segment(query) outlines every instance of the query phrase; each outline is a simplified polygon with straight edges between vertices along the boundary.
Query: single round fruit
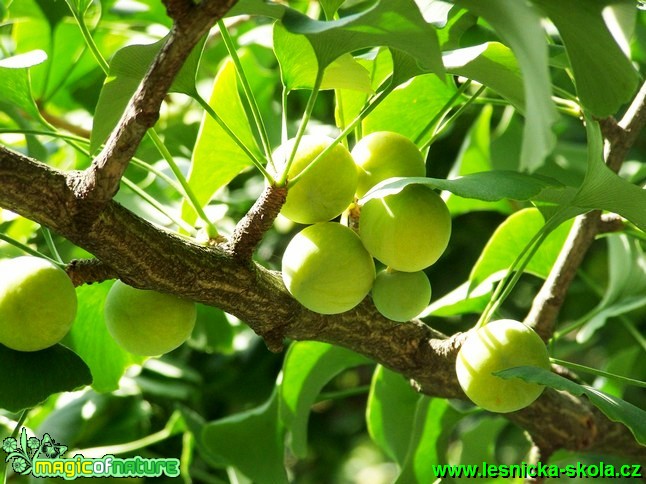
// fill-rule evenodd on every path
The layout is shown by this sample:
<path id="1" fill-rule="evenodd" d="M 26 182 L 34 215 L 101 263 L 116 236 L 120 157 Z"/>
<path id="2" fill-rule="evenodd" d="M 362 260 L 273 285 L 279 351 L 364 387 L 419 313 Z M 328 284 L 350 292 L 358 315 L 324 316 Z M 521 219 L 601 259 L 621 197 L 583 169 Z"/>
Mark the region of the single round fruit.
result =
<path id="1" fill-rule="evenodd" d="M 410 184 L 398 193 L 371 199 L 364 204 L 360 211 L 359 230 L 361 239 L 370 254 L 392 269 L 405 272 L 414 272 L 422 270 L 436 262 L 445 250 L 448 244 L 451 232 L 451 217 L 444 201 L 431 188 L 417 184 Z"/>
<path id="2" fill-rule="evenodd" d="M 359 176 L 356 194 L 359 198 L 366 194 L 373 186 L 386 179 L 393 177 L 423 177 L 426 173 L 424 158 L 414 143 L 408 138 L 398 133 L 382 131 L 372 133 L 364 137 L 356 144 L 351 153 L 359 169 Z"/>
<path id="3" fill-rule="evenodd" d="M 534 366 L 547 369 L 551 368 L 547 348 L 539 336 L 530 328 L 522 323 L 513 320 L 505 319 L 492 322 L 470 333 L 461 348 L 456 359 L 456 372 L 459 383 L 467 396 L 477 405 L 486 410 L 502 413 L 512 412 L 527 407 L 539 397 L 545 388 L 541 385 L 526 382 L 518 378 L 506 379 L 493 375 L 492 373 L 517 366 Z"/>
<path id="4" fill-rule="evenodd" d="M 75 319 L 77 308 L 77 298 L 74 286 L 65 272 L 49 261 L 38 257 L 23 256 L 0 262 L 0 343 L 12 349 L 20 351 L 37 351 L 51 346 L 59 342 L 69 331 Z"/>
<path id="5" fill-rule="evenodd" d="M 311 311 L 323 314 L 335 314 L 347 311 L 359 304 L 371 290 L 375 276 L 375 268 L 373 259 L 363 246 L 359 238 L 351 229 L 336 222 L 327 222 L 313 225 L 304 229 L 291 240 L 286 249 L 282 261 L 282 272 L 285 285 L 294 298 Z"/>
<path id="6" fill-rule="evenodd" d="M 306 135 L 302 137 L 288 175 L 288 192 L 286 201 L 281 211 L 284 216 L 297 223 L 308 224 L 329 221 L 342 213 L 353 200 L 358 178 L 356 166 L 348 150 L 343 145 L 337 144 L 291 187 L 289 181 L 306 168 L 334 140 L 325 136 Z M 273 158 L 280 173 L 291 153 L 295 138 L 282 145 L 275 151 Z"/>
<path id="7" fill-rule="evenodd" d="M 428 305 L 431 295 L 431 286 L 427 276 L 423 271 L 413 272 L 406 272 L 394 271 L 386 269 L 380 272 L 376 278 L 372 290 L 372 299 L 379 312 L 384 316 L 394 321 L 402 322 L 411 320 L 420 314 Z"/>
<path id="8" fill-rule="evenodd" d="M 195 303 L 175 296 L 154 291 L 137 289 L 127 285 L 120 281 L 116 281 L 108 293 L 105 303 L 104 314 L 107 328 L 114 340 L 123 348 L 131 353 L 146 356 L 154 356 L 164 354 L 178 347 L 189 338 L 196 322 L 197 312 Z"/>

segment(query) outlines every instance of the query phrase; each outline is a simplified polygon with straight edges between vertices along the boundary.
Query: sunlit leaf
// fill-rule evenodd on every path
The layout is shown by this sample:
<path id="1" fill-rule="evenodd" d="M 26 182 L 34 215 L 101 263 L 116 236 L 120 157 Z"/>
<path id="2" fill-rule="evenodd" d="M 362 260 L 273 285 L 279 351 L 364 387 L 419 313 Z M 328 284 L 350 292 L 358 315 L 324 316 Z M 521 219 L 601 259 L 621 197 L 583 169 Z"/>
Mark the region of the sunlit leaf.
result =
<path id="1" fill-rule="evenodd" d="M 202 205 L 206 205 L 213 196 L 215 192 L 228 183 L 244 169 L 252 164 L 251 160 L 215 120 L 205 111 L 192 156 L 188 181 L 197 199 Z M 228 59 L 218 72 L 213 85 L 209 103 L 214 110 L 249 149 L 262 159 L 238 92 L 236 72 L 234 62 Z M 182 218 L 192 224 L 198 218 L 192 207 L 185 201 L 182 207 Z"/>
<path id="2" fill-rule="evenodd" d="M 545 222 L 539 211 L 534 208 L 529 208 L 517 212 L 508 217 L 496 230 L 487 243 L 471 272 L 470 279 L 471 288 L 475 288 L 489 277 L 509 269 L 522 250 L 538 232 L 543 226 Z M 560 225 L 550 233 L 525 268 L 525 272 L 544 279 L 548 276 L 559 254 L 571 227 L 572 221 Z"/>
<path id="3" fill-rule="evenodd" d="M 429 123 L 436 114 L 440 112 L 455 93 L 455 88 L 451 83 L 445 82 L 433 73 L 415 77 L 408 82 L 401 85 L 388 95 L 363 121 L 363 134 L 379 131 L 393 131 L 402 134 L 412 140 L 417 140 L 420 136 L 422 142 L 428 140 L 431 134 Z"/>
<path id="4" fill-rule="evenodd" d="M 493 90 L 506 99 L 521 112 L 525 112 L 525 99 L 523 81 L 519 65 L 512 51 L 507 47 L 497 42 L 489 42 L 482 44 L 443 53 L 443 60 L 447 69 L 451 73 L 475 80 Z"/>
<path id="5" fill-rule="evenodd" d="M 470 313 L 481 313 L 485 309 L 491 298 L 491 294 L 493 289 L 493 284 L 481 284 L 472 291 L 469 291 L 470 283 L 466 282 L 461 285 L 441 298 L 432 302 L 418 317 L 423 318 L 432 315 L 440 317 L 444 317 Z"/>
<path id="6" fill-rule="evenodd" d="M 283 83 L 288 90 L 301 89 L 312 89 L 319 67 L 315 52 L 310 42 L 305 36 L 289 33 L 281 23 L 276 23 L 274 27 L 274 49 L 281 68 L 281 72 Z M 343 54 L 324 68 L 324 74 L 321 86 L 321 90 L 334 89 L 349 89 L 368 93 L 372 92 L 370 79 L 368 71 L 362 66 L 349 54 Z"/>
<path id="7" fill-rule="evenodd" d="M 29 52 L 0 60 L 0 92 L 2 93 L 0 101 L 0 108 L 5 104 L 21 109 L 35 120 L 41 120 L 39 111 L 32 96 L 28 68 L 41 63 L 46 60 L 46 55 L 44 51 L 39 50 Z"/>

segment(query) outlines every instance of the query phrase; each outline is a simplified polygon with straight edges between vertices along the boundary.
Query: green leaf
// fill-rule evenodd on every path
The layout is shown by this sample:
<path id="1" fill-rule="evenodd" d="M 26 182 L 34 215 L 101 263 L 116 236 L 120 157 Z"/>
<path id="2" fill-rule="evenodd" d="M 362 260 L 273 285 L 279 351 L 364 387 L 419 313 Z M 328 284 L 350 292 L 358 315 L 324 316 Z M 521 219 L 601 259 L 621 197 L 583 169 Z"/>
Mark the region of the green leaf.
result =
<path id="1" fill-rule="evenodd" d="M 62 1 L 35 0 L 49 24 L 52 32 L 58 24 L 66 17 L 71 16 L 70 10 Z M 66 0 L 70 8 L 75 8 L 74 1 Z"/>
<path id="2" fill-rule="evenodd" d="M 586 122 L 586 128 L 588 139 L 588 169 L 583 183 L 578 192 L 570 203 L 574 206 L 590 210 L 595 209 L 603 209 L 621 215 L 636 225 L 642 230 L 646 232 L 646 210 L 642 210 L 646 203 L 646 190 L 633 184 L 616 174 L 605 164 L 603 156 L 603 139 L 598 123 L 588 118 Z"/>
<path id="3" fill-rule="evenodd" d="M 333 18 L 339 7 L 343 4 L 345 0 L 320 0 L 321 7 L 323 8 L 325 15 L 328 20 Z"/>
<path id="4" fill-rule="evenodd" d="M 90 149 L 93 153 L 108 137 L 121 118 L 130 100 L 139 86 L 154 59 L 165 43 L 168 36 L 154 43 L 142 45 L 129 45 L 118 50 L 111 59 L 108 76 L 105 80 L 94 114 L 94 122 L 90 142 Z M 193 96 L 197 94 L 195 87 L 195 77 L 205 40 L 204 37 L 194 48 L 181 69 L 171 87 L 170 92 L 178 92 Z"/>
<path id="5" fill-rule="evenodd" d="M 291 448 L 296 456 L 305 457 L 307 453 L 307 424 L 311 407 L 323 387 L 334 377 L 346 369 L 360 365 L 370 363 L 369 359 L 344 348 L 323 343 L 307 341 L 294 343 L 290 348 L 285 358 L 279 398 L 281 420 L 286 428 L 291 434 Z"/>
<path id="6" fill-rule="evenodd" d="M 352 122 L 362 109 L 366 103 L 369 97 L 367 93 L 354 90 L 345 89 L 341 89 L 336 91 L 335 118 L 338 126 L 343 128 Z M 382 47 L 376 54 L 374 51 L 364 56 L 358 57 L 354 59 L 368 71 L 371 81 L 371 89 L 376 92 L 380 84 L 392 73 L 393 67 L 392 58 L 388 49 Z"/>
<path id="7" fill-rule="evenodd" d="M 234 330 L 223 311 L 217 308 L 201 304 L 197 304 L 197 319 L 195 327 L 188 342 L 192 348 L 209 353 L 213 353 L 230 354 L 234 352 L 233 346 Z"/>
<path id="8" fill-rule="evenodd" d="M 574 0 L 565 2 L 560 0 L 531 0 L 545 11 L 558 30 L 566 49 L 572 68 L 578 96 L 584 107 L 594 115 L 600 118 L 616 114 L 622 105 L 630 100 L 636 89 L 639 81 L 639 74 L 613 37 L 604 18 L 604 11 L 609 5 L 618 4 L 630 5 L 635 9 L 634 2 L 627 0 Z"/>
<path id="9" fill-rule="evenodd" d="M 490 150 L 490 129 L 491 117 L 493 110 L 491 106 L 485 106 L 467 134 L 464 140 L 456 161 L 447 178 L 451 179 L 457 177 L 479 172 L 484 172 L 492 169 Z M 460 197 L 450 194 L 445 201 L 453 217 L 465 213 L 478 210 L 492 210 L 508 213 L 512 210 L 509 201 L 488 202 Z"/>
<path id="10" fill-rule="evenodd" d="M 206 424 L 203 429 L 202 436 L 204 444 L 210 453 L 220 457 L 230 465 L 236 468 L 251 480 L 260 484 L 276 484 L 289 482 L 283 464 L 284 457 L 283 430 L 279 420 L 277 392 L 274 392 L 268 401 L 259 407 L 219 420 Z"/>
<path id="11" fill-rule="evenodd" d="M 218 455 L 213 454 L 204 443 L 203 434 L 204 428 L 207 424 L 201 415 L 191 409 L 181 406 L 178 411 L 179 411 L 188 431 L 194 436 L 197 450 L 203 458 L 207 461 L 210 466 L 218 468 L 221 467 L 226 467 L 226 462 Z"/>
<path id="12" fill-rule="evenodd" d="M 314 85 L 319 66 L 313 47 L 305 36 L 290 33 L 278 21 L 274 26 L 274 34 L 273 38 L 275 53 L 280 65 L 281 74 L 283 83 L 288 91 L 296 89 L 312 89 Z M 343 54 L 324 68 L 324 74 L 321 87 L 322 90 L 337 89 L 344 89 L 355 90 L 368 93 L 372 92 L 370 79 L 368 71 L 349 54 Z"/>
<path id="13" fill-rule="evenodd" d="M 47 57 L 44 51 L 40 50 L 35 50 L 30 52 L 10 57 L 0 60 L 0 92 L 2 92 L 2 98 L 0 102 L 0 108 L 3 105 L 12 106 L 21 109 L 35 120 L 41 121 L 40 114 L 32 95 L 29 77 L 29 67 L 39 64 L 45 61 Z"/>
<path id="14" fill-rule="evenodd" d="M 196 88 L 196 77 L 202 55 L 207 38 L 206 34 L 196 45 L 191 52 L 173 82 L 171 89 L 172 92 L 182 93 L 194 98 L 198 98 L 199 94 Z"/>
<path id="15" fill-rule="evenodd" d="M 108 281 L 98 284 L 84 285 L 77 288 L 78 304 L 77 317 L 71 330 L 64 340 L 83 360 L 89 366 L 93 380 L 92 386 L 98 392 L 110 392 L 119 388 L 119 382 L 127 367 L 143 362 L 145 358 L 130 354 L 117 345 L 107 330 L 104 319 L 103 310 L 105 299 L 113 281 Z"/>
<path id="16" fill-rule="evenodd" d="M 373 375 L 370 393 L 368 398 L 366 418 L 369 433 L 372 439 L 389 457 L 399 464 L 403 464 L 408 452 L 417 407 L 418 403 L 423 397 L 412 389 L 409 382 L 400 374 L 391 371 L 379 365 Z"/>
<path id="17" fill-rule="evenodd" d="M 464 415 L 455 410 L 446 399 L 422 397 L 419 401 L 415 412 L 413 425 L 411 431 L 409 450 L 396 484 L 404 484 L 415 482 L 434 482 L 439 476 L 435 475 L 433 467 L 447 463 L 447 451 L 456 423 L 462 419 Z M 482 441 L 490 439 L 475 438 L 474 440 Z"/>
<path id="18" fill-rule="evenodd" d="M 455 93 L 455 88 L 452 84 L 444 82 L 441 78 L 434 74 L 428 74 L 415 77 L 409 82 L 398 87 L 385 98 L 363 121 L 363 134 L 379 131 L 395 131 L 413 140 L 417 140 L 420 135 L 425 134 L 419 142 L 426 142 L 432 133 L 427 130 L 429 121 L 444 108 Z M 400 81 L 394 79 L 395 84 Z"/>
<path id="19" fill-rule="evenodd" d="M 622 234 L 608 236 L 608 267 L 609 277 L 607 290 L 589 321 L 577 332 L 577 342 L 582 343 L 588 341 L 597 329 L 601 328 L 609 318 L 615 317 L 642 307 L 646 305 L 646 257 L 638 241 Z"/>
<path id="20" fill-rule="evenodd" d="M 109 74 L 105 81 L 95 110 L 94 121 L 90 142 L 90 151 L 95 152 L 106 140 L 122 116 L 128 103 L 136 91 L 141 81 L 144 77 L 152 61 L 164 44 L 165 38 L 154 43 L 145 45 L 130 45 L 117 50 L 110 62 Z"/>
<path id="21" fill-rule="evenodd" d="M 525 110 L 525 99 L 523 81 L 519 65 L 513 53 L 509 48 L 498 42 L 489 42 L 482 44 L 443 53 L 443 60 L 448 72 L 468 78 L 473 79 L 495 91 L 507 100 L 523 114 Z"/>
<path id="22" fill-rule="evenodd" d="M 319 67 L 324 68 L 342 55 L 369 47 L 385 46 L 403 51 L 416 59 L 426 72 L 443 73 L 444 69 L 441 59 L 439 45 L 434 28 L 424 20 L 414 0 L 401 0 L 395 3 L 389 0 L 377 0 L 373 5 L 359 13 L 331 21 L 320 21 L 312 19 L 295 10 L 276 3 L 268 3 L 261 0 L 240 0 L 227 15 L 232 16 L 245 14 L 252 15 L 263 15 L 282 21 L 287 30 L 295 34 L 303 34 L 310 42 L 316 55 Z"/>
<path id="23" fill-rule="evenodd" d="M 470 287 L 475 288 L 491 276 L 506 271 L 510 268 L 522 249 L 527 245 L 538 231 L 543 227 L 545 222 L 540 212 L 534 208 L 529 208 L 518 211 L 507 218 L 496 230 L 483 250 L 470 275 Z M 525 272 L 544 279 L 548 276 L 558 256 L 571 228 L 572 221 L 562 224 L 551 232 L 546 238 L 525 268 Z"/>
<path id="24" fill-rule="evenodd" d="M 416 58 L 421 66 L 429 72 L 444 73 L 444 68 L 441 61 L 438 41 L 434 29 L 425 21 L 413 0 L 401 0 L 394 5 L 392 1 L 380 0 L 371 7 L 359 13 L 339 20 L 324 22 L 311 19 L 291 9 L 286 10 L 283 16 L 285 27 L 292 32 L 305 35 L 310 41 L 315 51 L 320 66 L 325 67 L 343 54 L 370 47 L 386 46 L 400 50 Z"/>
<path id="25" fill-rule="evenodd" d="M 432 315 L 440 317 L 445 317 L 471 313 L 481 313 L 486 307 L 489 302 L 493 288 L 493 284 L 481 284 L 470 292 L 470 282 L 465 282 L 457 288 L 452 291 L 441 298 L 431 303 L 419 316 L 420 319 Z"/>
<path id="26" fill-rule="evenodd" d="M 374 187 L 360 200 L 362 204 L 373 198 L 377 198 L 397 193 L 410 184 L 419 184 L 426 185 L 432 188 L 448 191 L 460 197 L 489 201 L 497 201 L 502 199 L 529 200 L 539 196 L 545 190 L 561 186 L 558 181 L 542 176 L 525 174 L 511 171 L 495 170 L 471 174 L 451 180 L 418 177 L 392 178 L 385 180 Z"/>
<path id="27" fill-rule="evenodd" d="M 514 0 L 491 0 L 484 2 L 477 0 L 459 0 L 457 4 L 484 18 L 496 31 L 504 43 L 508 45 L 515 54 L 523 76 L 524 93 L 532 93 L 525 96 L 525 106 L 524 110 L 526 118 L 521 156 L 521 167 L 531 171 L 536 170 L 554 147 L 555 137 L 551 128 L 557 120 L 556 110 L 551 100 L 551 81 L 548 68 L 548 52 L 540 17 L 534 9 L 525 2 Z"/>
<path id="28" fill-rule="evenodd" d="M 580 396 L 584 395 L 612 421 L 623 423 L 629 429 L 640 444 L 646 445 L 646 411 L 639 408 L 623 400 L 588 386 L 579 384 L 542 368 L 524 366 L 508 369 L 494 374 L 503 378 L 512 378 L 517 377 L 529 382 L 541 384 L 559 390 L 566 391 L 574 395 Z"/>
<path id="29" fill-rule="evenodd" d="M 282 4 L 271 2 L 267 2 L 264 0 L 238 0 L 236 3 L 227 14 L 227 17 L 232 17 L 240 15 L 256 15 L 265 16 L 276 19 L 281 19 L 288 7 Z"/>
<path id="30" fill-rule="evenodd" d="M 37 352 L 19 352 L 0 345 L 0 368 L 4 369 L 0 376 L 0 407 L 12 412 L 18 412 L 24 409 L 34 407 L 51 395 L 61 392 L 70 391 L 92 383 L 92 377 L 89 369 L 80 357 L 68 348 L 59 344 Z"/>
<path id="31" fill-rule="evenodd" d="M 211 116 L 205 111 L 192 156 L 188 180 L 190 186 L 197 199 L 202 205 L 206 205 L 217 191 L 228 183 L 244 169 L 253 163 L 243 151 Z M 262 159 L 238 92 L 236 72 L 233 61 L 228 59 L 222 66 L 215 79 L 210 97 L 209 104 L 227 125 L 242 141 L 248 148 Z M 184 201 L 182 208 L 182 218 L 192 224 L 198 216 L 188 202 Z"/>
<path id="32" fill-rule="evenodd" d="M 433 399 L 415 392 L 411 387 L 408 381 L 399 374 L 378 366 L 373 375 L 372 384 L 367 406 L 367 423 L 371 438 L 384 452 L 400 466 L 401 472 L 396 482 L 403 484 L 411 482 L 430 482 L 434 479 L 433 466 L 445 463 L 447 450 L 455 423 L 464 416 L 449 406 L 448 401 L 443 399 Z"/>

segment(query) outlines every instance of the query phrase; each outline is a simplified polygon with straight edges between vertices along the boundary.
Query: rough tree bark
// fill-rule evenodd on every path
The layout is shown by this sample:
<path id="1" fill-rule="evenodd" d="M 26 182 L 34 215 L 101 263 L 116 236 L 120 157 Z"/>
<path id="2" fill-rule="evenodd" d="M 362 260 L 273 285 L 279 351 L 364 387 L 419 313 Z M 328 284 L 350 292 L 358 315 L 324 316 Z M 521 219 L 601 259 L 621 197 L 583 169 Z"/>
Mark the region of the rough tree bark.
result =
<path id="1" fill-rule="evenodd" d="M 268 348 L 279 351 L 284 340 L 315 340 L 343 346 L 362 354 L 410 379 L 421 393 L 444 398 L 466 398 L 456 380 L 453 363 L 465 334 L 447 337 L 419 321 L 396 323 L 381 317 L 368 298 L 356 308 L 343 314 L 326 316 L 310 312 L 290 297 L 277 273 L 251 262 L 253 248 L 277 211 L 273 201 L 283 199 L 283 193 L 269 197 L 273 203 L 269 214 L 257 205 L 239 225 L 231 242 L 213 246 L 205 246 L 155 227 L 111 200 L 122 174 L 146 131 L 157 119 L 160 105 L 175 75 L 199 38 L 206 33 L 234 2 L 211 0 L 194 3 L 189 0 L 166 0 L 169 14 L 174 20 L 173 34 L 158 56 L 103 150 L 85 172 L 63 172 L 0 146 L 0 206 L 46 226 L 94 255 L 96 261 L 71 263 L 68 272 L 76 283 L 89 283 L 116 276 L 133 286 L 166 292 L 220 308 L 244 321 L 267 342 Z M 646 449 L 636 443 L 631 433 L 622 425 L 610 421 L 583 399 L 548 389 L 534 404 L 523 410 L 508 414 L 508 418 L 527 430 L 544 457 L 556 450 L 616 452 L 646 463 Z M 555 277 L 546 282 L 547 289 L 557 294 L 545 299 L 538 297 L 529 320 L 545 328 L 544 336 L 548 337 L 569 283 Z M 643 119 L 634 125 L 626 124 L 613 140 L 616 145 L 630 145 L 643 124 Z M 562 257 L 566 259 L 582 247 L 577 243 L 566 246 Z M 643 96 L 637 98 L 635 112 L 644 112 Z M 567 271 L 576 271 L 579 262 Z"/>

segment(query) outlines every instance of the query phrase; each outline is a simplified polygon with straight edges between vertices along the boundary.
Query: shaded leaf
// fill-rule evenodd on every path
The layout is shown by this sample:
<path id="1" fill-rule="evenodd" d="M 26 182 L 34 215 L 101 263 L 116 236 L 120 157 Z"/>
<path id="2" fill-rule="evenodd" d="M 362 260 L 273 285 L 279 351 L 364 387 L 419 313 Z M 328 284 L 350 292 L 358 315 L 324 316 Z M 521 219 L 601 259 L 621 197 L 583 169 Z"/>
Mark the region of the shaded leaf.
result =
<path id="1" fill-rule="evenodd" d="M 389 0 L 378 0 L 370 7 L 362 12 L 332 21 L 321 21 L 312 19 L 295 10 L 276 3 L 268 3 L 263 0 L 240 0 L 229 13 L 229 17 L 243 14 L 267 16 L 282 21 L 287 30 L 295 34 L 303 34 L 310 42 L 316 55 L 319 67 L 324 68 L 342 55 L 369 47 L 386 46 L 403 51 L 418 60 L 421 66 L 428 72 L 443 73 L 444 69 L 441 59 L 439 46 L 435 29 L 425 21 L 417 6 L 413 0 L 401 0 L 395 4 Z"/>
<path id="2" fill-rule="evenodd" d="M 92 383 L 92 378 L 89 368 L 76 353 L 59 344 L 49 348 L 34 352 L 19 352 L 0 345 L 0 368 L 4 369 L 0 376 L 0 407 L 12 412 L 18 412 L 24 409 L 34 407 L 52 395 L 60 392 L 71 391 Z"/>
<path id="3" fill-rule="evenodd" d="M 408 452 L 418 402 L 424 397 L 412 390 L 409 382 L 402 375 L 389 370 L 379 365 L 374 372 L 367 404 L 366 419 L 369 433 L 373 441 L 392 459 L 401 465 L 404 461 Z"/>
<path id="4" fill-rule="evenodd" d="M 95 110 L 94 119 L 90 142 L 90 151 L 95 152 L 101 144 L 105 142 L 111 132 L 118 123 L 128 103 L 136 91 L 141 81 L 144 77 L 152 61 L 164 44 L 165 38 L 154 43 L 145 45 L 130 45 L 122 48 L 115 53 L 110 62 L 109 74 L 105 81 Z"/>
<path id="5" fill-rule="evenodd" d="M 320 67 L 325 67 L 341 55 L 368 47 L 386 46 L 403 51 L 416 58 L 421 65 L 430 72 L 443 73 L 444 69 L 441 61 L 438 41 L 434 29 L 425 21 L 413 0 L 401 0 L 395 4 L 390 1 L 381 0 L 362 12 L 339 20 L 324 22 L 311 19 L 291 9 L 286 10 L 283 17 L 283 22 L 289 31 L 306 35 L 315 50 Z"/>
<path id="6" fill-rule="evenodd" d="M 605 393 L 586 385 L 581 385 L 543 368 L 523 366 L 504 370 L 504 371 L 494 373 L 501 378 L 512 378 L 517 377 L 529 382 L 541 384 L 559 390 L 565 391 L 578 396 L 584 395 L 611 420 L 622 423 L 629 429 L 640 444 L 646 445 L 646 411 L 639 408 L 621 399 Z"/>
<path id="7" fill-rule="evenodd" d="M 52 2 L 47 0 L 35 0 L 50 26 L 52 32 L 58 24 L 66 17 L 71 15 L 70 9 L 63 2 L 59 1 Z M 76 1 L 70 0 L 66 0 L 66 1 L 70 8 L 75 8 Z"/>
<path id="8" fill-rule="evenodd" d="M 276 484 L 288 482 L 283 463 L 284 456 L 283 429 L 280 423 L 278 413 L 278 392 L 274 392 L 267 402 L 256 408 L 219 420 L 208 423 L 203 428 L 202 437 L 204 444 L 209 453 L 222 458 L 225 462 L 241 471 L 245 476 L 260 484 Z"/>
<path id="9" fill-rule="evenodd" d="M 332 19 L 339 7 L 343 4 L 345 0 L 320 0 L 320 4 L 324 11 L 327 19 Z"/>
<path id="10" fill-rule="evenodd" d="M 437 477 L 434 472 L 434 466 L 446 464 L 446 454 L 455 425 L 464 416 L 450 406 L 447 400 L 436 398 L 432 399 L 424 396 L 419 401 L 415 412 L 414 421 L 411 431 L 409 450 L 396 483 L 405 484 L 412 482 L 433 482 Z"/>
<path id="11" fill-rule="evenodd" d="M 291 434 L 291 448 L 296 456 L 305 457 L 307 452 L 307 424 L 311 407 L 323 387 L 334 377 L 346 369 L 371 362 L 368 358 L 341 347 L 310 341 L 294 343 L 290 348 L 285 358 L 279 396 L 280 418 L 286 428 Z"/>
<path id="12" fill-rule="evenodd" d="M 637 309 L 646 305 L 646 257 L 638 241 L 627 237 L 625 234 L 607 236 L 608 248 L 608 267 L 609 277 L 607 290 L 590 319 L 577 333 L 576 340 L 580 343 L 588 341 L 596 331 L 604 325 L 608 319 Z"/>
<path id="13" fill-rule="evenodd" d="M 230 354 L 234 352 L 233 346 L 234 330 L 223 311 L 217 308 L 201 304 L 197 304 L 197 318 L 195 327 L 188 342 L 192 348 L 209 353 L 217 353 Z"/>
<path id="14" fill-rule="evenodd" d="M 193 49 L 184 63 L 181 69 L 173 81 L 171 91 L 182 93 L 194 98 L 198 98 L 199 94 L 196 88 L 196 77 L 207 36 L 205 35 L 196 45 Z"/>

